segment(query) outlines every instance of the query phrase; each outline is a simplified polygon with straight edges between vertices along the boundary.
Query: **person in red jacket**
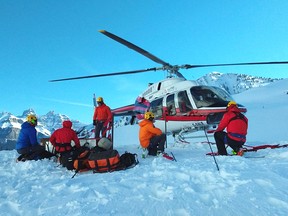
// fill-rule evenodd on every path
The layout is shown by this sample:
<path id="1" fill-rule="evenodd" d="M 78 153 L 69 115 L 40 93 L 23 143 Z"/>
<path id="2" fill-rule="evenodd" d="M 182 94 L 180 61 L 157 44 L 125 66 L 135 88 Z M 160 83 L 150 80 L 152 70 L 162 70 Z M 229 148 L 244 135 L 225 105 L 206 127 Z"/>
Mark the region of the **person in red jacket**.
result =
<path id="1" fill-rule="evenodd" d="M 215 141 L 217 146 L 219 156 L 220 155 L 227 155 L 227 150 L 226 152 L 225 144 L 227 144 L 232 148 L 234 152 L 241 156 L 243 155 L 242 145 L 246 142 L 246 138 L 248 126 L 248 120 L 240 111 L 235 101 L 230 101 L 227 106 L 226 110 L 227 110 L 223 116 L 214 134 Z M 224 131 L 225 129 L 226 127 L 226 132 Z"/>
<path id="2" fill-rule="evenodd" d="M 55 148 L 56 152 L 60 153 L 61 154 L 71 151 L 72 149 L 71 141 L 74 141 L 76 149 L 80 147 L 80 142 L 75 131 L 72 128 L 72 122 L 68 120 L 67 120 L 62 123 L 63 125 L 63 127 L 54 131 L 49 140 L 51 143 Z"/>
<path id="3" fill-rule="evenodd" d="M 158 152 L 159 153 L 164 153 L 164 145 L 166 141 L 166 136 L 160 129 L 155 127 L 153 123 L 154 121 L 154 114 L 151 112 L 146 112 L 144 115 L 144 120 L 139 123 L 140 128 L 139 133 L 139 137 L 140 145 L 141 145 L 143 149 L 147 149 L 148 150 L 148 154 L 151 155 L 156 156 Z"/>
<path id="4" fill-rule="evenodd" d="M 100 138 L 100 131 L 102 137 L 106 137 L 106 132 L 108 125 L 108 124 L 112 124 L 112 113 L 109 107 L 105 104 L 103 99 L 102 97 L 98 97 L 96 101 L 98 106 L 95 108 L 93 118 L 93 124 L 95 127 L 95 138 L 99 140 Z"/>

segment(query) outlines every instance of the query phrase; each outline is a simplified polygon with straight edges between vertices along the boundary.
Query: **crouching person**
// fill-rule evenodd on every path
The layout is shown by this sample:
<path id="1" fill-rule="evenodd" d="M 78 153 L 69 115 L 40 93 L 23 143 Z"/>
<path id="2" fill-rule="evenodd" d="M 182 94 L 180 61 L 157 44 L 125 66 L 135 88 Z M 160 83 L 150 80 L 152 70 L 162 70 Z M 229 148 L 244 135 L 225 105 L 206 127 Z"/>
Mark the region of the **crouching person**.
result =
<path id="1" fill-rule="evenodd" d="M 160 129 L 155 127 L 153 123 L 154 121 L 154 114 L 151 112 L 146 112 L 144 116 L 144 120 L 139 123 L 140 128 L 139 133 L 139 138 L 140 144 L 144 150 L 148 150 L 148 155 L 156 156 L 158 154 L 164 153 L 164 147 L 166 140 L 166 136 Z M 143 155 L 144 158 L 147 155 Z"/>
<path id="2" fill-rule="evenodd" d="M 72 149 L 71 141 L 74 141 L 75 145 L 75 148 L 79 148 L 80 147 L 80 143 L 79 138 L 78 138 L 76 133 L 72 128 L 72 122 L 68 120 L 62 122 L 63 127 L 58 129 L 55 131 L 54 131 L 49 140 L 54 147 L 55 147 L 55 151 L 58 153 L 63 154 L 67 152 L 70 152 Z"/>
<path id="3" fill-rule="evenodd" d="M 62 122 L 63 127 L 58 129 L 54 131 L 49 140 L 51 143 L 55 148 L 55 150 L 59 157 L 58 159 L 60 163 L 64 167 L 65 167 L 69 170 L 73 170 L 73 164 L 74 160 L 78 157 L 80 149 L 80 142 L 78 137 L 76 133 L 72 128 L 72 122 L 68 120 Z M 74 141 L 75 145 L 76 146 L 72 147 L 71 142 Z"/>
<path id="4" fill-rule="evenodd" d="M 37 136 L 37 131 L 35 127 L 37 126 L 37 116 L 31 114 L 27 116 L 27 121 L 26 121 L 21 125 L 21 129 L 18 138 L 16 145 L 16 149 L 17 151 L 20 155 L 17 159 L 17 161 L 36 160 L 45 158 L 49 158 L 53 156 L 53 154 L 45 150 L 45 146 L 43 146 L 38 143 Z"/>
<path id="5" fill-rule="evenodd" d="M 248 121 L 247 117 L 242 114 L 239 109 L 236 102 L 234 101 L 230 101 L 227 105 L 226 111 L 217 128 L 214 134 L 215 141 L 217 146 L 219 156 L 220 155 L 227 155 L 227 151 L 225 145 L 226 144 L 232 148 L 233 149 L 232 153 L 241 156 L 244 154 L 242 147 L 246 141 L 246 137 L 248 128 Z M 226 128 L 226 132 L 224 131 Z"/>

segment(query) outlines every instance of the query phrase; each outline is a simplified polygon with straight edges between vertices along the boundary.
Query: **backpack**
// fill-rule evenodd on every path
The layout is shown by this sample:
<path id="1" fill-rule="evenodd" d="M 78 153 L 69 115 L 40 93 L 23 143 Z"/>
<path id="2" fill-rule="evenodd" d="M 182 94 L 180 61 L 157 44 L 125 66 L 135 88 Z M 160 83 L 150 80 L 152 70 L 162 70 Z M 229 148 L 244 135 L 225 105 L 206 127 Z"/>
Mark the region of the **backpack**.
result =
<path id="1" fill-rule="evenodd" d="M 120 161 L 122 165 L 123 165 L 125 169 L 132 168 L 138 164 L 139 163 L 137 154 L 133 154 L 126 151 L 126 152 L 121 155 L 120 157 Z"/>
<path id="2" fill-rule="evenodd" d="M 91 169 L 88 162 L 88 159 L 91 152 L 89 149 L 84 150 L 82 153 L 81 152 L 78 156 L 74 161 L 73 164 L 73 168 L 77 171 L 75 172 L 80 172 L 87 171 Z"/>
<path id="3" fill-rule="evenodd" d="M 106 151 L 100 151 L 102 152 L 96 151 L 91 151 L 91 152 L 88 159 L 88 163 L 90 167 L 93 171 L 95 173 L 111 172 L 117 170 L 119 170 L 124 169 L 121 166 L 119 153 L 118 152 L 117 150 L 108 150 Z"/>
<path id="4" fill-rule="evenodd" d="M 89 150 L 89 148 L 85 146 L 82 146 L 78 148 L 73 148 L 72 150 L 61 154 L 60 159 L 60 164 L 62 164 L 62 166 L 68 168 L 66 169 L 71 170 L 75 169 L 74 166 L 74 162 L 78 157 L 82 153 L 88 150 Z"/>
<path id="5" fill-rule="evenodd" d="M 62 166 L 67 168 L 69 170 L 73 170 L 74 166 L 73 168 L 73 163 L 77 156 L 74 151 L 70 151 L 68 152 L 62 153 L 59 158 L 59 161 Z"/>
<path id="6" fill-rule="evenodd" d="M 96 146 L 90 149 L 92 150 L 90 151 L 95 152 L 102 152 L 107 150 L 103 148 L 98 146 Z"/>

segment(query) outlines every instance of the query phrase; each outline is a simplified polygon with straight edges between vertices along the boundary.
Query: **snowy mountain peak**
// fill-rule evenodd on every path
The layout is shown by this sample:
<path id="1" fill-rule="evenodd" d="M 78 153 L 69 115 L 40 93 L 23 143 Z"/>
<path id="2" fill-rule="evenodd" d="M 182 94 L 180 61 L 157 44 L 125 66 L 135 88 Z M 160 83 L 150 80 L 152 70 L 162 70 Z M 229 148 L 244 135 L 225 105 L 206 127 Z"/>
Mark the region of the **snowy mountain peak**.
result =
<path id="1" fill-rule="evenodd" d="M 85 125 L 77 120 L 72 120 L 66 115 L 58 114 L 53 111 L 49 111 L 46 115 L 38 115 L 32 108 L 28 108 L 30 109 L 25 110 L 21 116 L 16 116 L 8 112 L 0 112 L 0 149 L 14 149 L 15 145 L 22 123 L 26 121 L 26 117 L 30 114 L 36 115 L 38 119 L 38 125 L 35 127 L 38 132 L 38 138 L 40 139 L 44 137 L 48 137 L 57 129 L 62 127 L 63 121 L 67 120 L 71 120 L 73 124 L 73 129 L 77 130 Z"/>
<path id="2" fill-rule="evenodd" d="M 29 115 L 32 114 L 32 115 L 36 115 L 35 111 L 33 110 L 35 109 L 30 108 L 24 111 L 23 112 L 22 116 L 20 117 L 25 118 Z"/>
<path id="3" fill-rule="evenodd" d="M 258 87 L 266 85 L 275 81 L 279 81 L 281 79 L 274 79 L 270 78 L 258 77 L 242 74 L 226 73 L 214 72 L 212 72 L 202 77 L 197 80 L 197 83 L 201 85 L 216 86 L 220 87 L 224 89 L 229 93 L 233 95 L 233 94 L 237 94 L 242 92 L 251 88 Z"/>

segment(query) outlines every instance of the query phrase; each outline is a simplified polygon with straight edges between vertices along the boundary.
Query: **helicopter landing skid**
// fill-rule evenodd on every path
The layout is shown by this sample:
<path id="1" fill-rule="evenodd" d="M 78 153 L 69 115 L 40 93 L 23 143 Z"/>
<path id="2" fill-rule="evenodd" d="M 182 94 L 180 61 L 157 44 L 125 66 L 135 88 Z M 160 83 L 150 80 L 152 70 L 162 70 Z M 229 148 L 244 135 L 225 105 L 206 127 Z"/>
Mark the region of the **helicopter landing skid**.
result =
<path id="1" fill-rule="evenodd" d="M 190 144 L 191 143 L 184 138 L 190 138 L 188 137 L 184 137 L 185 134 L 187 134 L 198 131 L 202 130 L 207 127 L 206 125 L 200 122 L 196 122 L 198 123 L 193 123 L 191 126 L 183 128 L 181 130 L 177 135 L 176 133 L 174 137 L 175 143 L 188 144 Z"/>
<path id="2" fill-rule="evenodd" d="M 179 134 L 175 136 L 175 140 L 174 138 L 175 143 L 186 144 L 190 144 L 190 142 L 186 141 L 184 137 Z"/>

